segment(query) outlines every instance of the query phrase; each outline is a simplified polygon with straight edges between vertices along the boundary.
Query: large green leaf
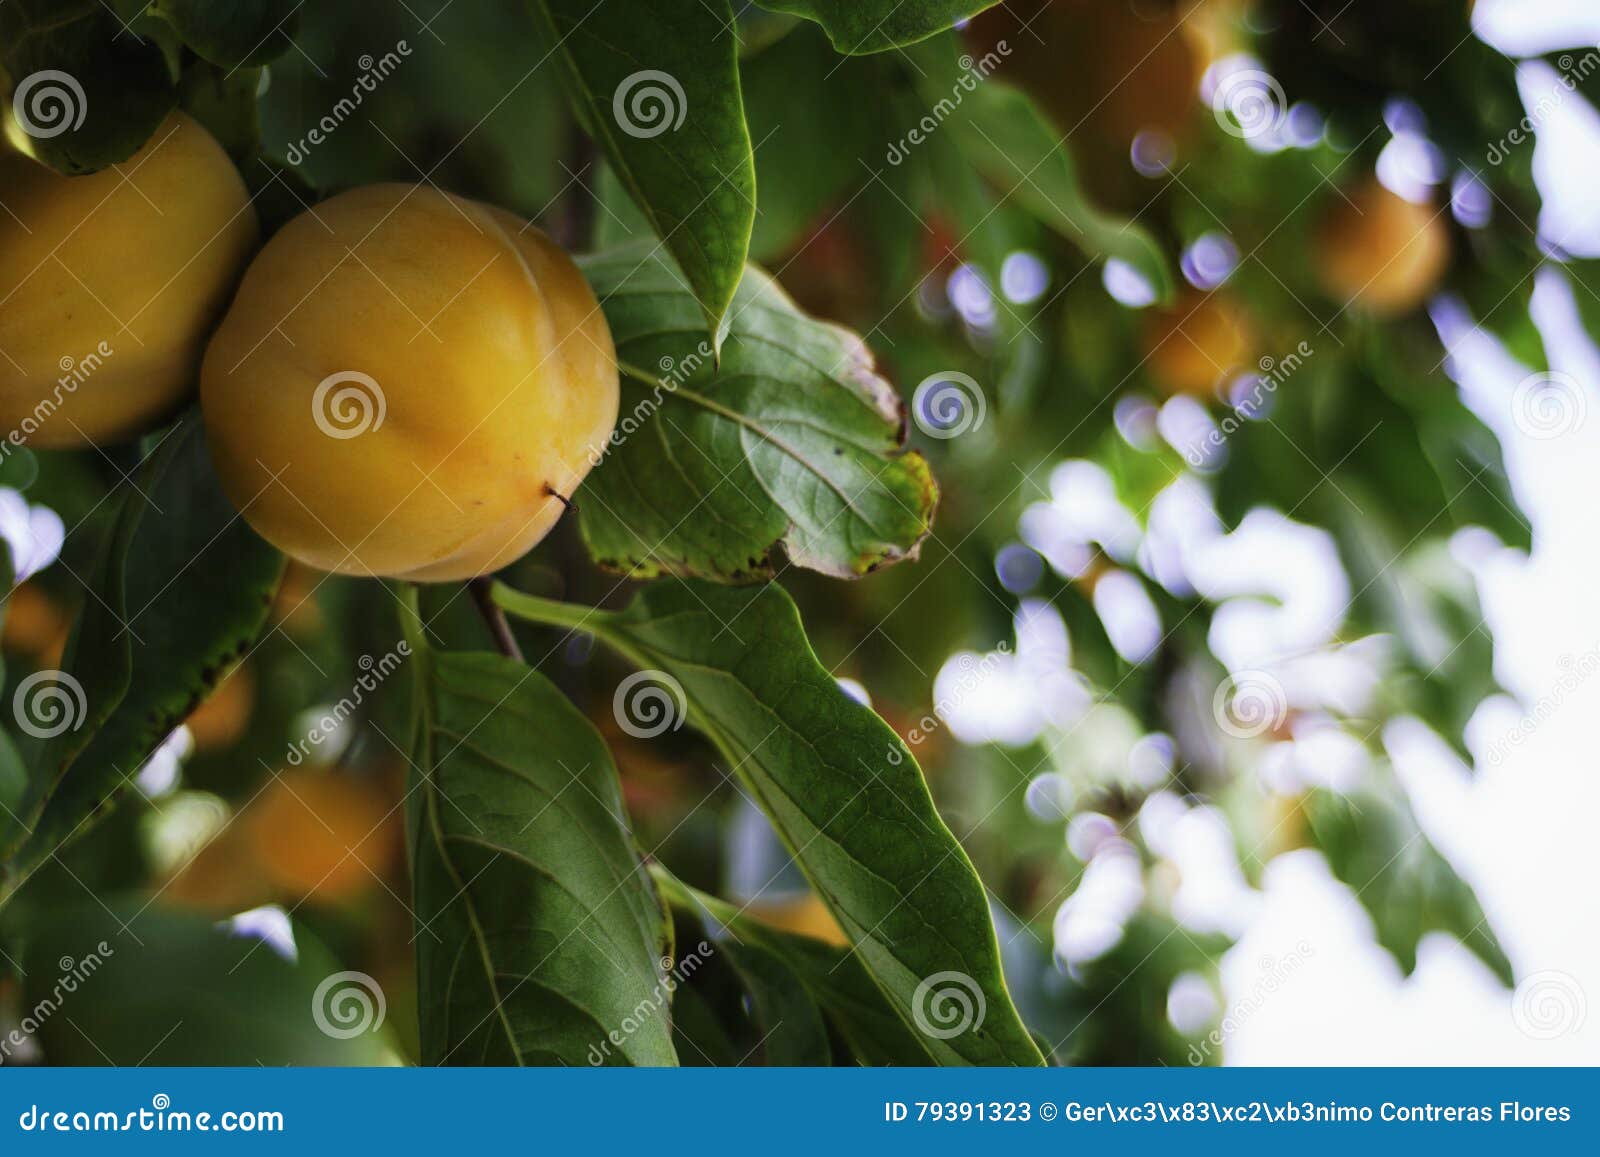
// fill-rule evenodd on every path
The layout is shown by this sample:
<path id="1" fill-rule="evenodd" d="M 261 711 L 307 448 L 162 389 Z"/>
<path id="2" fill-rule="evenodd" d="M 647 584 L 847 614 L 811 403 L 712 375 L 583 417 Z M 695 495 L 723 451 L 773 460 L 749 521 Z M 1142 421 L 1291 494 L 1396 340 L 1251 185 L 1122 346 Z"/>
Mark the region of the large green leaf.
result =
<path id="1" fill-rule="evenodd" d="M 958 40 L 949 36 L 919 47 L 912 56 L 918 67 L 918 88 L 936 118 L 968 162 L 1000 190 L 1005 202 L 1014 202 L 1092 257 L 1121 259 L 1147 279 L 1160 301 L 1172 298 L 1173 276 L 1158 244 L 1144 227 L 1094 206 L 1081 183 L 1066 138 L 1057 134 L 1025 93 L 960 66 Z"/>
<path id="2" fill-rule="evenodd" d="M 665 573 L 741 582 L 773 572 L 772 549 L 780 542 L 794 564 L 839 577 L 854 577 L 910 556 L 929 530 L 937 493 L 927 462 L 917 453 L 901 453 L 905 435 L 904 407 L 890 385 L 874 371 L 868 350 L 852 332 L 806 317 L 769 277 L 752 267 L 738 290 L 719 367 L 699 331 L 697 306 L 676 272 L 651 251 L 631 246 L 587 259 L 583 268 L 600 296 L 617 345 L 624 382 L 621 420 L 607 453 L 582 490 L 582 528 L 591 552 L 600 564 L 644 577 Z"/>
<path id="3" fill-rule="evenodd" d="M 775 11 L 792 13 L 815 21 L 824 27 L 836 49 L 847 54 L 878 52 L 919 41 L 994 5 L 997 0 L 758 0 L 761 7 Z"/>
<path id="4" fill-rule="evenodd" d="M 149 9 L 172 24 L 188 47 L 205 60 L 228 69 L 264 64 L 288 50 L 298 25 L 298 16 L 303 0 L 155 0 Z"/>
<path id="5" fill-rule="evenodd" d="M 736 31 L 728 0 L 663 5 L 611 0 L 531 0 L 531 6 L 564 70 L 578 112 L 623 184 L 684 272 L 715 345 L 744 269 L 755 212 L 755 181 L 752 149 L 740 98 Z"/>
<path id="6" fill-rule="evenodd" d="M 778 969 L 801 985 L 815 1008 L 819 1007 L 861 1064 L 923 1066 L 936 1063 L 919 1032 L 904 1023 L 854 953 L 813 938 L 773 928 L 749 916 L 735 906 L 684 885 L 659 866 L 651 869 L 669 903 L 679 912 L 699 920 L 725 952 L 730 950 L 742 960 L 754 955 L 768 963 L 768 970 L 754 977 L 750 968 L 739 969 L 759 1011 L 768 1012 L 781 1001 L 797 1004 L 796 995 L 779 996 Z"/>
<path id="7" fill-rule="evenodd" d="M 122 17 L 102 0 L 13 0 L 0 6 L 0 47 L 13 89 L 7 98 L 18 112 L 17 122 L 35 156 L 59 171 L 70 174 L 93 171 L 127 159 L 146 142 L 177 101 L 174 84 L 162 49 L 151 39 L 125 29 Z"/>
<path id="8" fill-rule="evenodd" d="M 1309 794 L 1303 806 L 1317 847 L 1324 853 L 1335 876 L 1349 886 L 1373 918 L 1378 942 L 1394 954 L 1408 974 L 1415 968 L 1418 941 L 1430 930 L 1451 933 L 1485 962 L 1508 986 L 1514 983 L 1511 967 L 1472 890 L 1428 840 L 1398 790 L 1372 790 L 1353 798 L 1322 790 Z"/>
<path id="9" fill-rule="evenodd" d="M 41 769 L 39 818 L 13 869 L 25 872 L 84 829 L 128 785 L 144 761 L 256 644 L 285 564 L 284 557 L 254 533 L 220 491 L 201 424 L 187 419 L 162 442 L 126 500 L 106 566 L 87 598 L 68 670 L 84 688 L 94 717 L 81 729 L 66 732 Z M 102 714 L 96 709 L 109 701 L 120 685 L 114 708 Z"/>
<path id="10" fill-rule="evenodd" d="M 741 588 L 668 581 L 652 585 L 623 612 L 590 611 L 495 588 L 502 606 L 514 613 L 591 632 L 657 679 L 671 699 L 682 693 L 690 723 L 712 740 L 762 808 L 854 945 L 856 953 L 902 1019 L 923 1031 L 929 1054 L 941 1063 L 1038 1065 L 1043 1059 L 1019 1019 L 1006 988 L 984 890 L 964 850 L 939 817 L 914 759 L 892 728 L 842 690 L 812 653 L 793 601 L 775 584 Z M 942 1021 L 957 987 L 964 991 L 976 1014 L 954 1032 Z M 620 712 L 652 688 L 637 682 L 617 703 Z"/>
<path id="11" fill-rule="evenodd" d="M 667 1006 L 670 944 L 664 910 L 625 828 L 620 791 L 611 757 L 595 729 L 546 678 L 522 664 L 491 654 L 433 653 L 421 648 L 412 661 L 424 664 L 418 788 L 411 796 L 421 1032 L 424 1061 L 431 1064 L 675 1064 Z"/>
<path id="12" fill-rule="evenodd" d="M 81 902 L 30 921 L 22 1004 L 38 1027 L 37 1036 L 47 1061 L 56 1065 L 118 1066 L 209 1065 L 246 1066 L 316 1065 L 365 1066 L 397 1063 L 398 1057 L 384 1028 L 389 999 L 373 976 L 344 970 L 306 929 L 273 909 L 220 925 L 197 914 L 170 909 L 140 897 L 113 897 L 107 905 L 84 896 Z"/>

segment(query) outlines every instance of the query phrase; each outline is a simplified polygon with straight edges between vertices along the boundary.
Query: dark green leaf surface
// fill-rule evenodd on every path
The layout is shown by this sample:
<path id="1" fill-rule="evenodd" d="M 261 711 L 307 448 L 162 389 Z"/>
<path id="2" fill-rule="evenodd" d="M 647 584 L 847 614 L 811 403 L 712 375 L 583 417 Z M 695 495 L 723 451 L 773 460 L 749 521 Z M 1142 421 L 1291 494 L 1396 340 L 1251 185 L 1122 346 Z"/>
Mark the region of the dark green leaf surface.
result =
<path id="1" fill-rule="evenodd" d="M 728 0 L 663 5 L 630 3 L 620 0 L 531 0 L 531 6 L 567 79 L 577 111 L 625 187 L 684 272 L 713 346 L 744 269 L 755 211 L 754 161 L 740 97 L 736 32 Z"/>
<path id="2" fill-rule="evenodd" d="M 690 888 L 659 867 L 652 870 L 666 898 L 674 908 L 701 921 L 716 939 L 720 952 L 731 942 L 746 952 L 758 952 L 777 962 L 803 986 L 847 1044 L 859 1063 L 875 1065 L 924 1066 L 938 1063 L 924 1044 L 922 1035 L 902 1021 L 864 967 L 858 955 L 809 937 L 782 931 L 741 913 L 734 905 Z"/>
<path id="3" fill-rule="evenodd" d="M 363 974 L 346 972 L 303 925 L 293 924 L 291 943 L 274 945 L 245 930 L 135 897 L 112 898 L 107 906 L 83 896 L 82 901 L 34 923 L 23 965 L 27 975 L 21 1003 L 29 1009 L 56 1006 L 41 1021 L 38 1041 L 52 1065 L 121 1066 L 208 1065 L 239 1066 L 323 1065 L 356 1066 L 394 1064 L 398 1058 L 383 1026 L 390 1011 L 378 982 Z"/>
<path id="4" fill-rule="evenodd" d="M 118 539 L 126 553 L 109 567 L 87 602 L 80 646 L 69 668 L 87 689 L 106 674 L 127 669 L 126 692 L 106 719 L 75 734 L 89 741 L 70 762 L 21 855 L 24 869 L 76 835 L 109 801 L 126 788 L 145 760 L 253 647 L 265 623 L 272 596 L 283 573 L 284 557 L 257 536 L 220 492 L 202 427 L 188 420 L 165 438 L 140 485 L 150 497 L 148 509 L 136 493 L 122 518 L 133 525 L 128 538 L 119 526 Z"/>
<path id="5" fill-rule="evenodd" d="M 735 300 L 720 366 L 715 365 L 698 323 L 698 309 L 675 271 L 647 249 L 632 247 L 590 258 L 583 264 L 612 326 L 624 380 L 621 421 L 605 458 L 586 481 L 581 499 L 583 536 L 600 564 L 644 578 L 664 573 L 738 582 L 772 573 L 772 547 L 781 543 L 792 563 L 838 577 L 854 577 L 910 556 L 929 530 L 937 491 L 925 459 L 902 451 L 905 433 L 903 407 L 891 386 L 873 370 L 870 354 L 857 335 L 805 316 L 764 273 L 751 268 Z"/>
<path id="6" fill-rule="evenodd" d="M 228 69 L 264 64 L 287 51 L 298 26 L 298 11 L 303 0 L 157 0 L 150 9 L 172 24 L 188 47 L 205 60 Z"/>
<path id="7" fill-rule="evenodd" d="M 662 960 L 670 951 L 665 913 L 626 831 L 615 768 L 596 730 L 546 678 L 522 664 L 490 654 L 428 653 L 412 659 L 427 665 L 419 768 L 424 781 L 413 795 L 413 875 L 423 1056 L 426 1064 L 675 1064 Z"/>
<path id="8" fill-rule="evenodd" d="M 625 653 L 640 668 L 663 673 L 683 689 L 690 723 L 712 740 L 755 798 L 855 946 L 854 951 L 908 1026 L 930 1015 L 919 989 L 929 979 L 961 973 L 982 995 L 983 1016 L 966 1030 L 943 1039 L 924 1032 L 929 1053 L 941 1064 L 1040 1064 L 1043 1060 L 1016 1013 L 1004 982 L 985 892 L 962 848 L 939 816 L 911 754 L 887 723 L 845 693 L 813 655 L 793 602 L 777 584 L 743 588 L 673 582 L 650 586 L 622 613 L 586 612 L 557 603 L 558 613 Z M 512 612 L 537 617 L 553 605 L 501 590 L 502 603 Z"/>
<path id="9" fill-rule="evenodd" d="M 916 42 L 943 30 L 993 5 L 997 0 L 760 0 L 761 6 L 770 10 L 791 13 L 816 21 L 824 27 L 837 51 L 849 54 L 878 52 Z"/>
<path id="10" fill-rule="evenodd" d="M 165 56 L 154 40 L 125 31 L 121 18 L 102 0 L 16 0 L 0 6 L 0 46 L 14 92 L 7 96 L 27 110 L 34 127 L 23 125 L 32 153 L 53 168 L 67 174 L 91 172 L 127 159 L 146 142 L 176 103 L 176 94 Z"/>

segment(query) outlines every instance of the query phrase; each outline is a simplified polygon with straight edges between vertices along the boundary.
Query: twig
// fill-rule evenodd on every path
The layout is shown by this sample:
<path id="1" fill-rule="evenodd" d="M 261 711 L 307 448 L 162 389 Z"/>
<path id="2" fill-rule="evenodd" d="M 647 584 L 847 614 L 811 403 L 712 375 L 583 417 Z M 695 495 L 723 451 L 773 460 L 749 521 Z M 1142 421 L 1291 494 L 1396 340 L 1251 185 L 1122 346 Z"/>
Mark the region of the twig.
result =
<path id="1" fill-rule="evenodd" d="M 498 650 L 504 655 L 519 662 L 525 661 L 504 613 L 494 601 L 491 594 L 493 579 L 487 576 L 480 576 L 469 581 L 468 590 L 473 602 L 483 619 Z"/>

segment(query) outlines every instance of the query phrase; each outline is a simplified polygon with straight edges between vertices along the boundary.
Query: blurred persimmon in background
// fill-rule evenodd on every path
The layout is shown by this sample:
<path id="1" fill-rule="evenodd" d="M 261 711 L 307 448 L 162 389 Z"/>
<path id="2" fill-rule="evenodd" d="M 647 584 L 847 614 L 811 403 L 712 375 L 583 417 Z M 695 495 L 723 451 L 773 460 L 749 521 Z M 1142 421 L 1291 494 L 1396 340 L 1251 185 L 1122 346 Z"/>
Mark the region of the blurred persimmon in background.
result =
<path id="1" fill-rule="evenodd" d="M 1422 303 L 1438 285 L 1450 260 L 1450 233 L 1442 210 L 1410 201 L 1388 190 L 1373 177 L 1331 198 L 1314 239 L 1314 265 L 1328 293 L 1343 303 L 1355 304 L 1381 316 L 1408 312 Z"/>

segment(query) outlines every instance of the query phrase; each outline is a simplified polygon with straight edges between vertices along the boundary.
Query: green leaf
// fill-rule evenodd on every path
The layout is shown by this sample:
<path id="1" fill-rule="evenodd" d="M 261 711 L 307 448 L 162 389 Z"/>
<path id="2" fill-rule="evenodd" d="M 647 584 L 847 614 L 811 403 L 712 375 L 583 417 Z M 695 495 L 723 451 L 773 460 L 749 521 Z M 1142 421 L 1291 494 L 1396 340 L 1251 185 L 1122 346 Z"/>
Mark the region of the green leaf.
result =
<path id="1" fill-rule="evenodd" d="M 592 555 L 603 565 L 643 578 L 665 573 L 738 582 L 773 573 L 772 549 L 781 542 L 792 563 L 838 577 L 854 577 L 914 555 L 930 527 L 938 491 L 923 457 L 904 452 L 904 409 L 890 385 L 874 371 L 868 350 L 852 332 L 806 317 L 769 277 L 752 267 L 739 289 L 719 367 L 699 332 L 697 307 L 675 271 L 647 249 L 634 247 L 590 258 L 583 263 L 612 328 L 624 381 L 621 421 L 610 448 L 581 491 L 582 529 Z"/>
<path id="2" fill-rule="evenodd" d="M 121 897 L 104 904 L 87 899 L 30 923 L 22 1004 L 39 1023 L 37 1037 L 48 1062 L 55 1065 L 362 1066 L 393 1064 L 399 1060 L 383 1026 L 389 1003 L 376 979 L 344 970 L 308 930 L 267 909 L 259 914 L 261 925 L 292 929 L 292 941 L 267 942 L 249 931 L 251 922 L 217 924 L 197 914 L 166 908 L 143 897 Z"/>
<path id="3" fill-rule="evenodd" d="M 1081 183 L 1065 137 L 1059 136 L 1025 93 L 981 75 L 986 61 L 999 61 L 995 53 L 970 68 L 962 68 L 956 60 L 959 42 L 953 36 L 922 46 L 912 55 L 919 68 L 918 87 L 940 124 L 935 133 L 948 132 L 969 164 L 1004 193 L 1003 201 L 1013 201 L 1093 258 L 1122 260 L 1146 278 L 1160 301 L 1172 300 L 1174 279 L 1159 245 L 1144 227 L 1100 209 L 1091 202 Z"/>
<path id="4" fill-rule="evenodd" d="M 298 27 L 298 12 L 304 0 L 156 0 L 149 9 L 173 25 L 187 46 L 204 59 L 223 68 L 233 69 L 267 63 L 287 50 Z"/>
<path id="5" fill-rule="evenodd" d="M 755 179 L 752 149 L 740 98 L 736 32 L 728 0 L 660 5 L 608 0 L 533 0 L 532 8 L 562 66 L 578 113 L 625 187 L 683 271 L 716 346 L 720 344 L 721 327 L 744 269 L 755 213 Z"/>
<path id="6" fill-rule="evenodd" d="M 1408 975 L 1415 967 L 1418 941 L 1429 931 L 1445 931 L 1458 939 L 1488 965 L 1508 987 L 1514 984 L 1512 969 L 1473 892 L 1422 833 L 1411 810 L 1398 791 L 1367 791 L 1354 798 L 1319 789 L 1306 797 L 1303 807 L 1317 846 L 1324 854 L 1335 876 L 1350 887 L 1373 918 L 1378 942 L 1395 955 Z"/>
<path id="7" fill-rule="evenodd" d="M 1019 1019 L 1005 985 L 984 889 L 962 847 L 939 817 L 912 755 L 887 723 L 845 693 L 813 655 L 794 604 L 777 584 L 739 588 L 671 581 L 650 586 L 623 612 L 601 612 L 535 599 L 497 586 L 496 598 L 510 612 L 591 632 L 653 676 L 672 697 L 686 702 L 689 722 L 712 740 L 767 815 L 813 886 L 849 936 L 860 959 L 905 1023 L 944 1029 L 928 999 L 951 983 L 965 988 L 983 1015 L 946 1038 L 922 1029 L 930 1055 L 943 1064 L 1042 1064 L 1042 1057 Z"/>
<path id="8" fill-rule="evenodd" d="M 88 595 L 66 668 L 83 688 L 90 715 L 80 728 L 63 733 L 61 746 L 47 749 L 33 812 L 39 816 L 13 870 L 26 871 L 83 831 L 129 783 L 145 760 L 252 648 L 262 629 L 286 560 L 255 534 L 221 493 L 201 424 L 189 418 L 169 433 L 147 461 L 125 501 L 106 562 Z"/>
<path id="9" fill-rule="evenodd" d="M 428 1064 L 674 1064 L 663 959 L 671 952 L 665 913 L 627 832 L 615 768 L 597 731 L 546 678 L 524 665 L 490 654 L 421 652 L 412 661 L 424 664 L 419 791 L 413 794 L 413 869 L 423 1058 Z"/>
<path id="10" fill-rule="evenodd" d="M 31 153 L 54 169 L 67 174 L 91 172 L 130 158 L 149 138 L 176 104 L 176 92 L 164 53 L 154 41 L 126 30 L 120 16 L 100 0 L 16 0 L 0 6 L 0 44 L 4 45 L 3 62 L 14 88 L 8 100 L 28 115 L 17 122 Z"/>
<path id="11" fill-rule="evenodd" d="M 804 987 L 815 1007 L 819 1007 L 861 1064 L 919 1066 L 937 1063 L 924 1044 L 922 1035 L 904 1023 L 854 953 L 805 936 L 776 929 L 746 915 L 731 904 L 688 887 L 657 865 L 651 870 L 671 907 L 699 921 L 715 939 L 719 951 L 733 950 L 758 954 L 777 963 Z M 777 999 L 768 995 L 769 1005 Z"/>
<path id="12" fill-rule="evenodd" d="M 822 24 L 837 51 L 848 54 L 879 52 L 917 42 L 993 6 L 996 0 L 759 0 L 760 6 L 773 11 L 793 13 Z"/>

